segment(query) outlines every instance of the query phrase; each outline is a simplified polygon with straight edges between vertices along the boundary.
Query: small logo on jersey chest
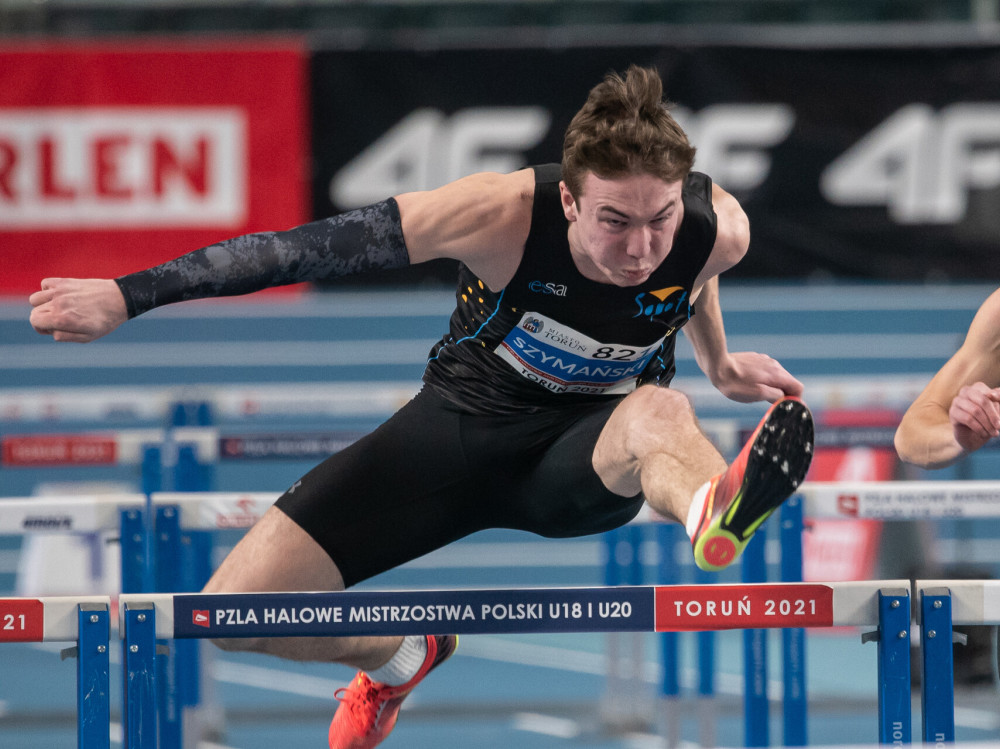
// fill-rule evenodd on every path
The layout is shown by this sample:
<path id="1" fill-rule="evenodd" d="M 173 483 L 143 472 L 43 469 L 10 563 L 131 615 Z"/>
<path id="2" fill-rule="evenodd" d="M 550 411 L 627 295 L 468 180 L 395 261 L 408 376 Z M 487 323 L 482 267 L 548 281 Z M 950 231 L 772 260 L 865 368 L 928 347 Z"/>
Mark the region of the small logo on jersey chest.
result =
<path id="1" fill-rule="evenodd" d="M 567 286 L 564 284 L 557 284 L 552 282 L 544 283 L 540 281 L 531 281 L 528 285 L 528 289 L 533 292 L 563 297 L 567 296 Z"/>
<path id="2" fill-rule="evenodd" d="M 691 312 L 688 300 L 687 290 L 680 286 L 675 286 L 653 291 L 640 293 L 634 298 L 638 309 L 634 317 L 643 317 L 665 323 L 669 321 L 659 318 L 666 317 L 675 318 L 679 315 L 685 315 L 690 319 Z"/>

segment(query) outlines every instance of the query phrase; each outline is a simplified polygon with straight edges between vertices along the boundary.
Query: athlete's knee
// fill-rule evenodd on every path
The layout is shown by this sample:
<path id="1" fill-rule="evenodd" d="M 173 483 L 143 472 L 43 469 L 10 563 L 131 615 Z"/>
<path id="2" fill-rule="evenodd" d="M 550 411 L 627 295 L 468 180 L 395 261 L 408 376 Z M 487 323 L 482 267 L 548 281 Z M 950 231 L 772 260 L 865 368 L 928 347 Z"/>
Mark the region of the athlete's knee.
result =
<path id="1" fill-rule="evenodd" d="M 675 389 L 651 385 L 646 385 L 636 390 L 634 394 L 642 398 L 644 403 L 649 404 L 659 409 L 666 409 L 671 412 L 682 410 L 686 413 L 693 413 L 693 407 L 687 395 Z"/>
<path id="2" fill-rule="evenodd" d="M 624 415 L 634 427 L 638 427 L 640 432 L 648 433 L 673 428 L 682 423 L 692 423 L 694 419 L 694 409 L 688 397 L 679 391 L 668 388 L 649 385 L 638 389 L 622 402 L 628 409 Z"/>
<path id="3" fill-rule="evenodd" d="M 651 452 L 665 451 L 672 440 L 682 437 L 686 430 L 677 428 L 682 421 L 693 422 L 693 409 L 687 397 L 676 391 L 655 386 L 643 386 L 630 394 L 617 406 L 602 431 L 594 450 L 592 465 L 595 471 L 607 488 L 616 494 L 627 497 L 633 496 L 640 491 L 640 465 L 643 458 Z"/>

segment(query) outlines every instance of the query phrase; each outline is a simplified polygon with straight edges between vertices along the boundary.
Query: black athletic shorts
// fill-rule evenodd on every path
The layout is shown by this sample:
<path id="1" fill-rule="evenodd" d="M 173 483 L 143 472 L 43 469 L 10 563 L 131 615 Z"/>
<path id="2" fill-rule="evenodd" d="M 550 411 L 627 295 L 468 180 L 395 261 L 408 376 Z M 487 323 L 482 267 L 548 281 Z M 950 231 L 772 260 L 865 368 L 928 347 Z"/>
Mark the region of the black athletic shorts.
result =
<path id="1" fill-rule="evenodd" d="M 637 515 L 643 502 L 641 494 L 627 499 L 606 489 L 592 467 L 592 452 L 604 425 L 620 398 L 590 406 L 553 409 L 530 415 L 486 416 L 465 413 L 425 385 L 417 396 L 377 429 L 318 465 L 278 499 L 277 506 L 308 532 L 328 552 L 349 587 L 477 531 L 492 528 L 520 529 L 548 537 L 570 537 L 597 533 L 619 527 Z"/>

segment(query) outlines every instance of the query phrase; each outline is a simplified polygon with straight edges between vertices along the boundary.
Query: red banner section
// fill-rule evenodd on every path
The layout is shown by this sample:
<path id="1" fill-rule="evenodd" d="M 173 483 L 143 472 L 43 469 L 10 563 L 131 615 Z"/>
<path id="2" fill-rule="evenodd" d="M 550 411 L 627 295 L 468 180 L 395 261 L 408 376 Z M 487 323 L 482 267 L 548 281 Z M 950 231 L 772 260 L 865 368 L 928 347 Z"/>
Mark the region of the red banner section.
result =
<path id="1" fill-rule="evenodd" d="M 803 535 L 803 579 L 807 581 L 871 580 L 875 575 L 881 541 L 882 521 L 867 519 L 841 520 L 817 519 L 809 521 L 808 529 Z M 898 455 L 890 442 L 884 445 L 869 445 L 817 446 L 807 479 L 811 481 L 887 481 L 895 478 L 899 463 Z M 819 415 L 819 428 L 863 435 L 865 429 L 885 429 L 893 432 L 901 417 L 896 411 L 879 409 L 858 410 L 852 409 L 830 409 Z M 850 495 L 838 496 L 838 504 L 843 514 L 848 516 L 857 514 L 857 498 Z"/>
<path id="2" fill-rule="evenodd" d="M 44 640 L 44 606 L 41 600 L 34 599 L 0 599 L 0 642 L 38 642 Z"/>
<path id="3" fill-rule="evenodd" d="M 0 264 L 0 294 L 24 295 L 36 289 L 43 277 L 114 277 L 149 266 L 222 239 L 253 231 L 283 229 L 309 220 L 307 63 L 304 49 L 294 41 L 262 41 L 239 44 L 57 44 L 9 46 L 0 52 Z"/>
<path id="4" fill-rule="evenodd" d="M 655 589 L 655 631 L 705 631 L 710 630 L 797 627 L 828 627 L 833 625 L 833 589 L 827 586 L 810 584 L 798 585 L 758 585 L 663 586 Z"/>
<path id="5" fill-rule="evenodd" d="M 3 465 L 9 467 L 76 465 L 111 465 L 117 462 L 117 439 L 111 435 L 50 435 L 29 435 L 3 438 L 0 447 Z"/>

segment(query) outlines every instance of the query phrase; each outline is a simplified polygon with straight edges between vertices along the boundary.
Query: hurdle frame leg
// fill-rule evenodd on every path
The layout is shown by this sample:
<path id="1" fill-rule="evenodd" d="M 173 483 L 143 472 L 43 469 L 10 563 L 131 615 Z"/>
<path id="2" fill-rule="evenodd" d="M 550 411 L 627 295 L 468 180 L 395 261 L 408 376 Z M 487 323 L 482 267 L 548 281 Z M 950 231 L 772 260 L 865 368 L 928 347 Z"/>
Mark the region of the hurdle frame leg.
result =
<path id="1" fill-rule="evenodd" d="M 877 631 L 862 636 L 862 642 L 878 641 L 878 739 L 880 744 L 910 744 L 912 739 L 912 720 L 910 666 L 910 597 L 908 589 L 888 589 L 879 590 L 878 603 L 879 626 Z"/>
<path id="2" fill-rule="evenodd" d="M 608 668 L 604 693 L 600 705 L 600 720 L 603 730 L 618 733 L 650 730 L 652 721 L 648 717 L 653 711 L 654 696 L 647 688 L 643 677 L 644 659 L 643 632 L 608 632 L 607 637 Z M 606 552 L 605 580 L 608 586 L 638 586 L 642 584 L 643 573 L 642 547 L 644 536 L 642 524 L 627 524 L 603 534 Z"/>
<path id="3" fill-rule="evenodd" d="M 627 664 L 629 668 L 626 680 L 627 720 L 632 729 L 638 731 L 648 731 L 654 728 L 655 721 L 648 717 L 655 712 L 655 691 L 648 686 L 645 679 L 645 655 L 646 633 L 638 632 L 625 633 L 628 644 Z M 626 584 L 632 586 L 643 586 L 645 574 L 644 565 L 644 551 L 647 524 L 632 523 L 624 526 L 628 544 L 632 551 L 626 573 Z"/>
<path id="4" fill-rule="evenodd" d="M 768 632 L 763 629 L 746 629 L 742 631 L 744 660 L 744 741 L 746 747 L 765 747 L 770 745 L 768 677 L 767 648 Z M 767 577 L 766 560 L 766 531 L 762 528 L 756 532 L 744 551 L 742 569 L 744 583 L 765 582 Z"/>
<path id="5" fill-rule="evenodd" d="M 126 593 L 148 592 L 145 588 L 147 573 L 146 569 L 149 563 L 147 552 L 147 530 L 144 511 L 137 509 L 125 509 L 120 511 L 120 540 L 121 562 L 121 592 Z"/>
<path id="6" fill-rule="evenodd" d="M 625 681 L 621 673 L 621 650 L 622 638 L 618 632 L 610 632 L 605 634 L 606 640 L 607 663 L 604 690 L 599 706 L 600 721 L 605 729 L 613 729 L 622 719 L 622 697 Z M 610 587 L 623 584 L 621 571 L 622 565 L 618 562 L 619 544 L 625 544 L 627 540 L 623 528 L 617 528 L 605 532 L 602 537 L 606 557 L 604 584 Z"/>
<path id="7" fill-rule="evenodd" d="M 183 742 L 182 680 L 189 678 L 197 678 L 197 663 L 191 663 L 189 655 L 194 642 L 185 643 L 184 656 L 176 646 L 157 660 L 157 665 L 160 688 L 158 694 L 159 724 L 159 749 L 180 749 Z M 183 564 L 181 548 L 180 509 L 175 505 L 155 506 L 154 532 L 155 538 L 155 593 L 177 592 L 183 589 L 178 580 Z M 166 641 L 158 641 L 158 645 L 166 646 Z"/>
<path id="8" fill-rule="evenodd" d="M 924 742 L 938 744 L 955 742 L 953 640 L 951 591 L 947 588 L 927 588 L 920 591 L 922 680 L 921 696 L 922 734 Z"/>
<path id="9" fill-rule="evenodd" d="M 717 743 L 716 722 L 716 694 L 715 681 L 716 665 L 715 652 L 717 637 L 717 631 L 700 631 L 695 634 L 697 657 L 697 708 L 698 740 L 701 747 L 715 747 Z M 713 573 L 702 570 L 694 566 L 694 583 L 702 585 L 710 584 L 716 581 Z"/>
<path id="10" fill-rule="evenodd" d="M 664 632 L 659 635 L 662 672 L 660 688 L 660 698 L 662 709 L 659 715 L 658 733 L 664 738 L 666 749 L 673 749 L 680 746 L 681 734 L 680 686 L 679 677 L 679 635 L 675 632 Z M 660 553 L 658 564 L 658 583 L 662 585 L 676 585 L 679 580 L 673 552 L 675 544 L 680 534 L 680 526 L 663 523 L 656 526 L 655 531 Z"/>
<path id="11" fill-rule="evenodd" d="M 109 663 L 110 629 L 109 605 L 101 603 L 81 603 L 78 608 L 77 687 L 77 744 L 80 749 L 110 749 L 110 667 Z"/>
<path id="12" fill-rule="evenodd" d="M 122 710 L 124 729 L 125 749 L 157 749 L 157 728 L 155 611 L 152 603 L 124 602 L 123 614 L 122 661 L 123 665 Z"/>
<path id="13" fill-rule="evenodd" d="M 808 742 L 808 706 L 806 672 L 806 631 L 802 627 L 781 629 L 783 686 L 783 745 L 788 746 L 806 746 Z M 804 521 L 803 517 L 802 494 L 795 494 L 787 499 L 780 511 L 780 530 L 781 554 L 780 569 L 782 582 L 798 583 L 803 581 L 803 558 L 802 537 Z"/>

